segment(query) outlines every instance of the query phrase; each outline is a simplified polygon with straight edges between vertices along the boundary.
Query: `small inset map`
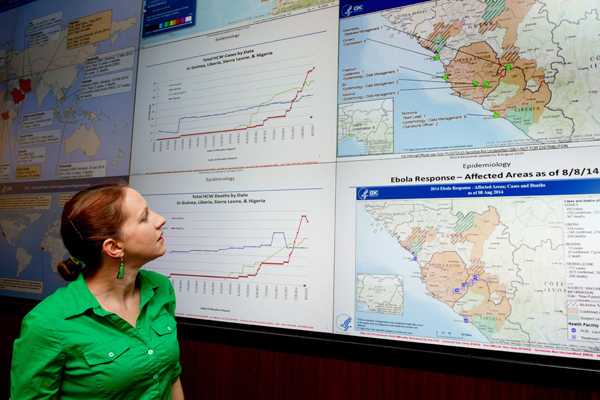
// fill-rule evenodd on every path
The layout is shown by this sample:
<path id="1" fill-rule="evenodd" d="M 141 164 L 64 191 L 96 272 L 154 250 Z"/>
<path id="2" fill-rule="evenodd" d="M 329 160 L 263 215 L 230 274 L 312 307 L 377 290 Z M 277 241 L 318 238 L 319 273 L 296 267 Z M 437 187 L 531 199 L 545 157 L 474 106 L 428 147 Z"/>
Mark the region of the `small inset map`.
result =
<path id="1" fill-rule="evenodd" d="M 382 275 L 358 274 L 356 281 L 356 301 L 365 305 L 371 311 L 380 314 L 402 315 L 404 307 L 404 290 L 402 277 L 395 275 Z"/>
<path id="2" fill-rule="evenodd" d="M 340 105 L 338 113 L 338 156 L 389 154 L 394 153 L 394 104 L 393 99 L 378 100 L 357 102 Z"/>

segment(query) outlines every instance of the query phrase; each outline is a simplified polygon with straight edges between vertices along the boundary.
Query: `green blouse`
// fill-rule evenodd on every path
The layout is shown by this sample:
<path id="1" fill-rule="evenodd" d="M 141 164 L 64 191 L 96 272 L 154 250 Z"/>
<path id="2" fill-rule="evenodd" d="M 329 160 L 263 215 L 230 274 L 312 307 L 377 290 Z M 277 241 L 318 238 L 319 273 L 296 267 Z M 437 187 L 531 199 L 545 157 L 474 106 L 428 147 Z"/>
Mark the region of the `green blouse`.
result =
<path id="1" fill-rule="evenodd" d="M 20 338 L 15 339 L 11 373 L 11 398 L 15 400 L 38 399 L 171 399 L 171 386 L 180 375 L 179 350 L 174 314 L 175 308 L 175 294 L 169 280 L 161 274 L 141 269 L 138 274 L 140 293 L 140 312 L 135 328 L 115 314 L 104 310 L 90 291 L 82 275 L 67 286 L 58 290 L 35 307 L 23 320 Z"/>

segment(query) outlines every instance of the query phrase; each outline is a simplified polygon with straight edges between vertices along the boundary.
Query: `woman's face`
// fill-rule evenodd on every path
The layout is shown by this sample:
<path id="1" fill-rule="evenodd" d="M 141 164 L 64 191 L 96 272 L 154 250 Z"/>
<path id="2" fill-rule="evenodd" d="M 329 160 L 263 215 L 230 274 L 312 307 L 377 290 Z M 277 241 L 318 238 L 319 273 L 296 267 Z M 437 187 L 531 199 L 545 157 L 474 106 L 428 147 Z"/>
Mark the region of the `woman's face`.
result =
<path id="1" fill-rule="evenodd" d="M 124 260 L 126 264 L 130 263 L 143 264 L 163 255 L 166 250 L 165 241 L 162 234 L 162 228 L 165 223 L 165 219 L 160 215 L 151 210 L 148 206 L 144 198 L 135 190 L 127 187 L 122 207 L 125 218 L 123 225 L 120 230 L 121 236 L 120 240 L 123 244 L 125 253 Z"/>

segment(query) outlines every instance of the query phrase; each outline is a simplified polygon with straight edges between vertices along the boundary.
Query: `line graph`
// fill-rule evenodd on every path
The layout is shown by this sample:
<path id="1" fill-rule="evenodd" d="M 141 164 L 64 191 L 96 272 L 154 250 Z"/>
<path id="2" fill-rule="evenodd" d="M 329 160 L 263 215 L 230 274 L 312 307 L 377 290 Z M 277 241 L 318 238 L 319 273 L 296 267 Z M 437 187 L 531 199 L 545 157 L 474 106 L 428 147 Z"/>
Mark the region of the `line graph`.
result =
<path id="1" fill-rule="evenodd" d="M 256 245 L 233 246 L 211 249 L 169 250 L 169 254 L 179 254 L 188 255 L 196 253 L 202 253 L 217 254 L 235 250 L 262 249 L 276 247 L 276 243 L 275 238 L 280 236 L 283 241 L 284 246 L 276 251 L 274 254 L 275 255 L 284 250 L 289 250 L 286 257 L 282 260 L 274 262 L 272 256 L 264 260 L 257 262 L 256 270 L 251 273 L 241 273 L 237 275 L 217 275 L 203 274 L 181 273 L 170 273 L 169 277 L 181 276 L 222 279 L 239 279 L 255 277 L 259 275 L 263 267 L 284 267 L 290 264 L 293 255 L 301 243 L 305 240 L 300 238 L 300 232 L 303 225 L 309 223 L 307 215 L 301 215 L 293 241 L 289 244 L 286 236 L 286 232 L 282 231 L 278 232 L 273 232 L 271 238 L 270 242 Z M 305 250 L 308 248 L 304 247 L 301 249 Z"/>
<path id="2" fill-rule="evenodd" d="M 220 117 L 241 112 L 259 108 L 264 106 L 277 105 L 284 105 L 290 103 L 285 101 L 279 101 L 270 103 L 251 106 L 245 108 L 228 111 L 212 114 L 197 116 L 193 116 L 181 117 L 178 122 L 176 130 L 172 131 L 163 130 L 159 130 L 160 133 L 166 133 L 177 134 L 181 132 L 181 128 L 183 120 L 190 120 L 207 118 L 214 117 Z M 296 102 L 300 102 L 304 98 L 312 97 L 312 95 L 305 95 L 298 97 Z"/>
<path id="3" fill-rule="evenodd" d="M 233 209 L 229 212 L 191 213 L 162 211 L 161 214 L 168 220 L 163 232 L 169 250 L 164 256 L 152 263 L 153 267 L 163 271 L 168 276 L 215 280 L 264 280 L 299 283 L 306 280 L 311 250 L 311 237 L 314 233 L 309 212 L 301 209 L 293 210 L 269 211 L 265 210 L 244 212 Z"/>
<path id="4" fill-rule="evenodd" d="M 266 67 L 260 64 L 242 70 L 235 66 L 220 67 L 214 70 L 197 72 L 174 79 L 155 80 L 152 90 L 152 103 L 148 105 L 147 121 L 149 129 L 147 136 L 150 146 L 146 155 L 156 159 L 159 165 L 165 163 L 164 157 L 176 152 L 178 156 L 177 161 L 168 163 L 169 172 L 179 170 L 176 164 L 181 164 L 184 171 L 203 165 L 208 167 L 213 164 L 248 159 L 249 163 L 241 166 L 254 166 L 252 160 L 263 160 L 277 156 L 284 162 L 298 158 L 298 162 L 313 161 L 319 157 L 307 155 L 314 151 L 318 135 L 320 91 L 320 70 L 313 56 L 301 55 L 273 61 Z M 216 152 L 219 157 L 211 157 Z M 145 169 L 150 166 L 144 162 Z"/>
<path id="5" fill-rule="evenodd" d="M 184 116 L 177 118 L 177 131 L 170 131 L 158 128 L 158 133 L 175 133 L 175 136 L 160 137 L 156 140 L 169 140 L 184 137 L 206 135 L 216 133 L 243 132 L 253 129 L 265 127 L 265 124 L 270 121 L 288 117 L 288 115 L 293 109 L 295 104 L 299 103 L 302 93 L 309 87 L 309 78 L 314 72 L 316 67 L 313 67 L 306 72 L 303 82 L 296 91 L 293 97 L 289 102 L 283 101 L 273 101 L 236 110 L 220 112 L 203 116 Z M 212 118 L 219 118 L 227 115 L 231 116 L 248 111 L 255 110 L 252 117 L 249 118 L 250 122 L 254 118 L 261 116 L 261 112 L 267 113 L 274 106 L 287 106 L 280 114 L 264 116 L 260 122 L 243 126 L 195 132 L 182 133 L 182 121 L 187 120 L 198 120 Z M 311 95 L 306 95 L 305 98 L 313 97 Z"/>

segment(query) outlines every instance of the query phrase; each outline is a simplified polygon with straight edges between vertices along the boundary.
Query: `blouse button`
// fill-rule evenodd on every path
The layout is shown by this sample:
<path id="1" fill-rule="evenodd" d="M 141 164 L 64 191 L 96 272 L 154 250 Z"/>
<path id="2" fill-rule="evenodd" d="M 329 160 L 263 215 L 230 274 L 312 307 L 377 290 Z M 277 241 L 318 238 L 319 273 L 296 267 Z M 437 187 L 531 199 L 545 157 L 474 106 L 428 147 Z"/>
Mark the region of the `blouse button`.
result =
<path id="1" fill-rule="evenodd" d="M 148 355 L 152 355 L 154 354 L 154 350 L 153 349 L 149 349 L 147 352 Z"/>
<path id="2" fill-rule="evenodd" d="M 172 329 L 169 325 L 167 328 L 168 331 L 171 331 Z"/>
<path id="3" fill-rule="evenodd" d="M 112 358 L 113 356 L 114 358 L 114 353 L 112 352 L 110 352 L 109 351 L 108 356 Z"/>

